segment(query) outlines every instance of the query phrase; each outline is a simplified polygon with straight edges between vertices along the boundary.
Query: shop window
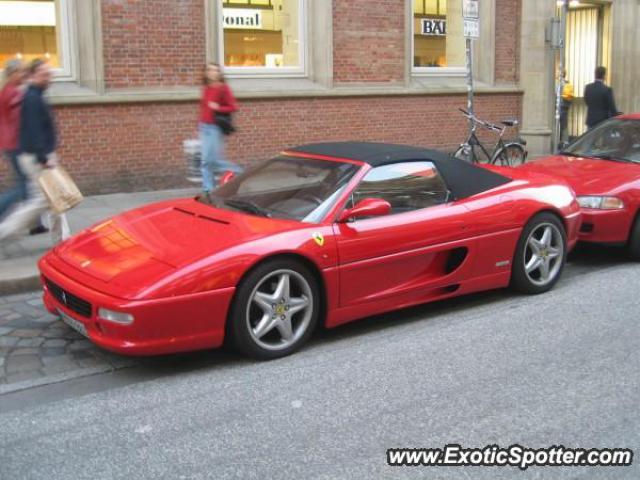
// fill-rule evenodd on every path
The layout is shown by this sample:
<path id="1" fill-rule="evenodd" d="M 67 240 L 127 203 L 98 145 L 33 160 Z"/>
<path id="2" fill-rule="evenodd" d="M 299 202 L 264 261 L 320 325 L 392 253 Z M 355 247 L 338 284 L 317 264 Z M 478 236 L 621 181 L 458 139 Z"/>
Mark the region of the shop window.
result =
<path id="1" fill-rule="evenodd" d="M 461 70 L 465 65 L 465 40 L 463 35 L 462 0 L 413 0 L 412 16 L 413 34 L 413 73 L 451 73 Z"/>
<path id="2" fill-rule="evenodd" d="M 228 74 L 256 73 L 269 74 L 295 73 L 303 74 L 305 70 L 305 2 L 301 0 L 221 0 L 218 18 L 222 25 L 219 45 L 220 51 L 219 56 L 223 61 Z"/>
<path id="3" fill-rule="evenodd" d="M 34 0 L 26 1 L 0 0 L 0 65 L 4 65 L 9 59 L 18 58 L 27 63 L 36 58 L 46 59 L 54 70 L 55 76 L 61 78 L 72 76 L 72 62 L 70 44 L 69 13 L 69 0 Z"/>

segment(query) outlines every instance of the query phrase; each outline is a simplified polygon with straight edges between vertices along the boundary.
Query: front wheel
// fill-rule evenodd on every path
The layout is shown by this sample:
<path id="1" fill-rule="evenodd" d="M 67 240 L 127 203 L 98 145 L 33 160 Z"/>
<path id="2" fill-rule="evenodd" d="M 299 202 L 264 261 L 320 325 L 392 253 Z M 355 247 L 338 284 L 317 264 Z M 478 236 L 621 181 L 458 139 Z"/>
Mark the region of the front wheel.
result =
<path id="1" fill-rule="evenodd" d="M 522 145 L 515 143 L 510 143 L 505 145 L 495 152 L 491 161 L 493 165 L 514 167 L 523 164 L 526 158 L 526 152 Z"/>
<path id="2" fill-rule="evenodd" d="M 537 294 L 545 292 L 551 289 L 559 279 L 565 264 L 567 251 L 566 244 L 566 235 L 564 227 L 560 220 L 555 215 L 548 213 L 542 213 L 535 216 L 528 222 L 523 231 L 517 245 L 512 268 L 511 284 L 513 288 L 524 293 Z"/>
<path id="3" fill-rule="evenodd" d="M 302 263 L 289 259 L 276 259 L 260 265 L 248 274 L 238 288 L 228 320 L 229 324 L 229 332 L 235 344 L 240 351 L 250 356 L 261 359 L 272 359 L 289 355 L 301 347 L 311 335 L 317 322 L 319 310 L 319 289 L 313 274 Z"/>

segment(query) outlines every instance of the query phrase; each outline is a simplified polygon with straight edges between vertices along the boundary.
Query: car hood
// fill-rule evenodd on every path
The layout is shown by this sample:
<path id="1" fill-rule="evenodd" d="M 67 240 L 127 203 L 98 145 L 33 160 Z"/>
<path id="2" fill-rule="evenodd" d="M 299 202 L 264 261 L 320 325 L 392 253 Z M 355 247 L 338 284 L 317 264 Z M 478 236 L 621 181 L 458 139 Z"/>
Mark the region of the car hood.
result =
<path id="1" fill-rule="evenodd" d="M 612 194 L 623 186 L 640 178 L 640 165 L 585 157 L 572 157 L 560 155 L 555 155 L 528 162 L 518 168 L 533 172 L 544 173 L 565 179 L 578 195 Z"/>
<path id="2" fill-rule="evenodd" d="M 63 262 L 102 282 L 133 291 L 143 288 L 180 268 L 239 244 L 271 234 L 299 227 L 298 222 L 263 218 L 219 209 L 189 199 L 157 203 L 123 213 L 83 231 L 57 247 L 54 252 Z"/>

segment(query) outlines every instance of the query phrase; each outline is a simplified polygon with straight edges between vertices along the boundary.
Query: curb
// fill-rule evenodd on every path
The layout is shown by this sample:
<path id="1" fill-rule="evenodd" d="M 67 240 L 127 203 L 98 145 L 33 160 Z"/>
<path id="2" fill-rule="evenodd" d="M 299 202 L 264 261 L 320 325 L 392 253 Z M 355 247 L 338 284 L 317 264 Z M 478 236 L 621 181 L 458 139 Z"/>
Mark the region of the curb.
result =
<path id="1" fill-rule="evenodd" d="M 106 365 L 99 367 L 88 367 L 50 376 L 46 376 L 41 378 L 8 384 L 0 385 L 0 395 L 4 395 L 10 393 L 37 387 L 52 384 L 59 383 L 78 378 L 88 376 L 104 373 L 116 370 L 116 368 L 110 365 Z"/>
<path id="2" fill-rule="evenodd" d="M 40 286 L 40 277 L 39 273 L 33 273 L 35 274 L 12 278 L 0 279 L 0 295 L 10 295 L 22 293 L 26 293 L 39 290 Z"/>

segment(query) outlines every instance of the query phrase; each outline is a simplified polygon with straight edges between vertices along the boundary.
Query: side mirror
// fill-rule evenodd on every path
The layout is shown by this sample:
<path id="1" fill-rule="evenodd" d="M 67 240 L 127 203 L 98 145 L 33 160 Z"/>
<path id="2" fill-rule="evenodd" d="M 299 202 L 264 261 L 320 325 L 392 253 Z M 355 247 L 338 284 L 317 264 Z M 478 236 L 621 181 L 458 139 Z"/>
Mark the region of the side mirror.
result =
<path id="1" fill-rule="evenodd" d="M 389 214 L 391 211 L 391 206 L 389 202 L 383 199 L 377 198 L 365 198 L 357 203 L 353 208 L 344 210 L 337 221 L 341 223 L 347 222 L 350 218 L 354 218 L 372 216 L 381 216 Z"/>
<path id="2" fill-rule="evenodd" d="M 220 177 L 219 182 L 219 186 L 222 186 L 229 182 L 235 175 L 233 171 L 227 171 Z"/>

